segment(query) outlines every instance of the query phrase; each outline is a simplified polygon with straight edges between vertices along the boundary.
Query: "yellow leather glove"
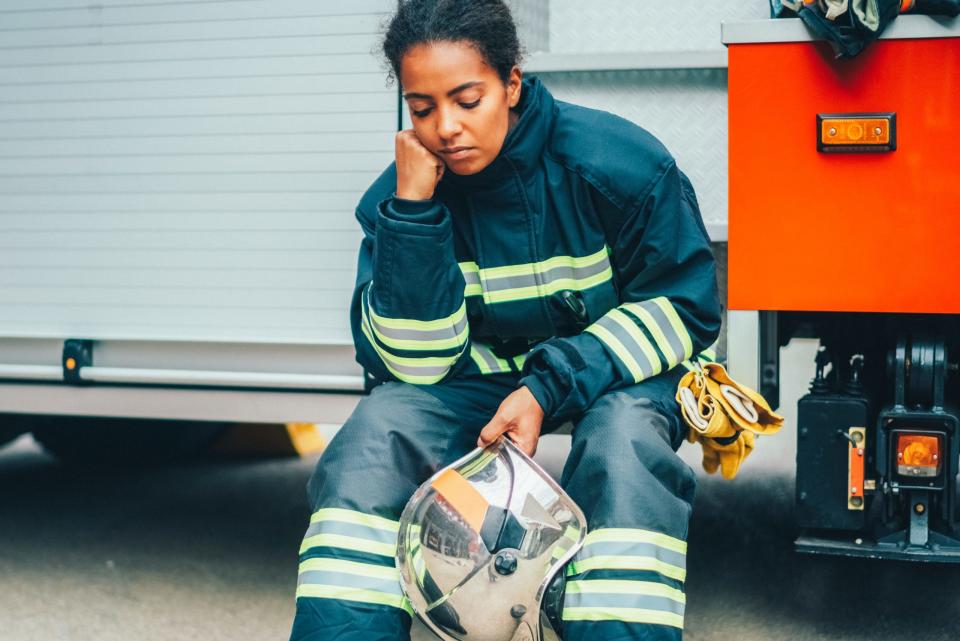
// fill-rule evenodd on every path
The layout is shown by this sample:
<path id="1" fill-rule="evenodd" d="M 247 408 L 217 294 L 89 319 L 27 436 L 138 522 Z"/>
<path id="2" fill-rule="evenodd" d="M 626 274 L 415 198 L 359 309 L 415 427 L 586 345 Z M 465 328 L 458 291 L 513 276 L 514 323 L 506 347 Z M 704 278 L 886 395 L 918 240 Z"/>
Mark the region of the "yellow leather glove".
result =
<path id="1" fill-rule="evenodd" d="M 709 473 L 715 473 L 719 468 L 724 478 L 733 479 L 743 462 L 754 448 L 756 434 L 773 434 L 782 427 L 783 417 L 773 412 L 763 397 L 753 390 L 733 380 L 722 365 L 715 363 L 707 363 L 687 373 L 679 383 L 676 398 L 681 408 L 681 413 L 688 426 L 687 440 L 692 443 L 700 443 L 703 453 L 703 467 Z"/>
<path id="2" fill-rule="evenodd" d="M 733 479 L 738 472 L 741 465 L 753 449 L 756 437 L 752 432 L 742 431 L 728 440 L 702 436 L 691 428 L 688 433 L 688 441 L 700 443 L 702 450 L 702 466 L 707 473 L 714 474 L 719 469 L 723 477 L 727 479 Z"/>

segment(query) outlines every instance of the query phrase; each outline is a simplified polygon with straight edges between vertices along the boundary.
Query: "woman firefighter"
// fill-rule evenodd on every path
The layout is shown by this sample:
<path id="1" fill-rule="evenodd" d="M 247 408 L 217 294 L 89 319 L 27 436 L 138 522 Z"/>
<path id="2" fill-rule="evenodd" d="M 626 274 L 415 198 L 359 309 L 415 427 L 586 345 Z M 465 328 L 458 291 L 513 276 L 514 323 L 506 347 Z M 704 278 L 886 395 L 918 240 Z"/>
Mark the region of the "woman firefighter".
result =
<path id="1" fill-rule="evenodd" d="M 541 433 L 573 421 L 572 448 L 559 483 L 585 513 L 590 532 L 569 567 L 562 616 L 565 641 L 679 639 L 683 624 L 686 538 L 695 486 L 695 474 L 675 453 L 687 432 L 673 398 L 684 366 L 717 339 L 721 322 L 714 261 L 692 186 L 663 145 L 646 131 L 618 117 L 556 100 L 537 79 L 522 77 L 516 25 L 502 0 L 403 0 L 388 25 L 382 47 L 400 85 L 414 127 L 396 135 L 396 159 L 368 189 L 355 212 L 363 231 L 351 320 L 358 361 L 380 383 L 362 400 L 321 458 L 307 488 L 314 512 L 302 548 L 293 641 L 394 641 L 408 638 L 412 619 L 394 565 L 399 517 L 415 489 L 438 469 L 504 434 L 532 456 Z"/>

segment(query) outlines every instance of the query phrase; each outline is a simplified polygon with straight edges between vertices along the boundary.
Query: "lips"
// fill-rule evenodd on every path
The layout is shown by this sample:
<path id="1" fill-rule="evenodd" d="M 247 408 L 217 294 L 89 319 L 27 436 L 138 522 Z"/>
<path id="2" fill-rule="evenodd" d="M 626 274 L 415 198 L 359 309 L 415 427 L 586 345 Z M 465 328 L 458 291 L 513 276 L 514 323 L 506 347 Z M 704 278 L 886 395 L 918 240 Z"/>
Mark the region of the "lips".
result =
<path id="1" fill-rule="evenodd" d="M 444 148 L 440 150 L 444 157 L 450 160 L 459 160 L 465 158 L 475 151 L 475 147 L 457 146 L 453 147 Z"/>

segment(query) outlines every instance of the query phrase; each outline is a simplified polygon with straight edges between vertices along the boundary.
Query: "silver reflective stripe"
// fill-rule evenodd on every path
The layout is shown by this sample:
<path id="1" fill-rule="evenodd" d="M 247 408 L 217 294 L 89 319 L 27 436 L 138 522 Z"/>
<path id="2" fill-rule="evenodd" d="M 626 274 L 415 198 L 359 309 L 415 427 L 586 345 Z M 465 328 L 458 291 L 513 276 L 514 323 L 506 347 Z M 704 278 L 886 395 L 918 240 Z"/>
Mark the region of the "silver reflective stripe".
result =
<path id="1" fill-rule="evenodd" d="M 585 331 L 593 334 L 609 347 L 633 375 L 634 381 L 638 382 L 660 372 L 661 366 L 654 350 L 648 339 L 642 335 L 631 319 L 617 309 L 613 309 L 595 323 L 589 327 Z"/>
<path id="2" fill-rule="evenodd" d="M 686 359 L 684 344 L 680 337 L 660 306 L 650 300 L 640 302 L 623 304 L 621 307 L 635 314 L 638 318 L 647 328 L 656 341 L 671 368 Z"/>
<path id="3" fill-rule="evenodd" d="M 428 330 L 397 328 L 388 327 L 377 322 L 375 315 L 371 315 L 371 322 L 377 333 L 378 337 L 403 341 L 410 341 L 425 342 L 457 339 L 463 330 L 467 327 L 468 321 L 465 315 L 457 320 L 450 326 L 442 329 Z M 410 349 L 414 346 L 405 346 L 403 348 Z M 437 349 L 431 345 L 430 349 Z"/>
<path id="4" fill-rule="evenodd" d="M 591 543 L 583 548 L 577 555 L 577 560 L 586 560 L 598 557 L 619 557 L 626 556 L 654 558 L 681 569 L 686 569 L 686 555 L 662 547 L 652 543 L 646 543 L 626 541 L 612 541 L 608 542 L 599 542 Z"/>
<path id="5" fill-rule="evenodd" d="M 312 515 L 310 525 L 304 537 L 300 550 L 301 554 L 313 548 L 330 547 L 363 552 L 382 556 L 393 557 L 396 552 L 399 522 L 351 510 L 336 508 L 322 508 Z"/>
<path id="6" fill-rule="evenodd" d="M 488 293 L 542 286 L 548 286 L 558 281 L 582 280 L 605 272 L 610 267 L 608 259 L 595 264 L 582 267 L 576 267 L 568 265 L 560 265 L 543 272 L 487 279 L 483 279 L 483 290 Z"/>
<path id="7" fill-rule="evenodd" d="M 456 355 L 448 357 L 438 357 L 406 358 L 393 355 L 379 344 L 373 336 L 368 322 L 361 322 L 361 330 L 389 371 L 401 381 L 416 384 L 432 384 L 440 381 L 449 371 L 459 358 L 462 351 Z"/>
<path id="8" fill-rule="evenodd" d="M 339 572 L 323 571 L 303 571 L 298 578 L 298 586 L 306 584 L 323 585 L 364 589 L 398 596 L 402 596 L 402 589 L 399 581 L 399 577 L 395 580 L 382 579 Z"/>
<path id="9" fill-rule="evenodd" d="M 315 536 L 324 533 L 368 540 L 386 544 L 392 544 L 396 542 L 397 536 L 395 532 L 372 528 L 361 525 L 336 521 L 321 521 L 310 524 L 304 538 Z"/>
<path id="10" fill-rule="evenodd" d="M 480 283 L 479 271 L 475 263 L 464 263 L 460 265 L 466 285 L 468 286 L 473 285 L 479 285 Z"/>
<path id="11" fill-rule="evenodd" d="M 614 274 L 609 260 L 609 250 L 605 245 L 601 250 L 586 256 L 555 256 L 541 262 L 500 266 L 480 269 L 475 262 L 459 262 L 465 283 L 465 296 L 482 296 L 487 304 L 501 303 L 543 297 L 564 289 L 585 290 L 611 280 Z"/>
<path id="12" fill-rule="evenodd" d="M 430 351 L 441 351 L 460 348 L 466 343 L 468 322 L 466 312 L 466 302 L 462 301 L 460 307 L 449 316 L 432 320 L 424 320 L 391 318 L 379 315 L 375 312 L 372 297 L 372 281 L 362 292 L 361 312 L 363 316 L 362 322 L 368 326 L 378 341 L 388 348 L 399 350 Z"/>
<path id="13" fill-rule="evenodd" d="M 403 594 L 398 570 L 394 567 L 338 559 L 322 558 L 309 558 L 300 563 L 296 598 L 312 598 L 333 599 L 396 607 L 404 610 L 412 615 L 412 609 L 409 602 Z"/>
<path id="14" fill-rule="evenodd" d="M 667 597 L 620 593 L 573 593 L 567 592 L 564 599 L 564 608 L 633 608 L 674 613 L 683 616 L 686 605 Z"/>
<path id="15" fill-rule="evenodd" d="M 483 374 L 504 373 L 512 371 L 509 364 L 506 360 L 498 358 L 489 347 L 475 341 L 471 345 L 470 356 Z"/>

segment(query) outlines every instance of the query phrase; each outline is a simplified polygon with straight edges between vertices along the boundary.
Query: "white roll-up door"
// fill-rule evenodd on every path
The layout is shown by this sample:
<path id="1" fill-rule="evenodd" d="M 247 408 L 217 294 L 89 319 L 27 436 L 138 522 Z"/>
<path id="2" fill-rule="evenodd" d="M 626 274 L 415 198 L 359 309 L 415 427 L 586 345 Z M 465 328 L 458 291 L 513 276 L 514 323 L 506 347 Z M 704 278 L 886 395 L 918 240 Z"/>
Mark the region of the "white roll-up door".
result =
<path id="1" fill-rule="evenodd" d="M 348 346 L 351 342 L 347 315 L 360 234 L 353 212 L 361 193 L 390 161 L 398 117 L 397 90 L 386 85 L 383 65 L 376 53 L 378 32 L 393 0 L 223 0 L 213 1 L 81 0 L 4 0 L 0 5 L 0 338 L 124 340 Z"/>

